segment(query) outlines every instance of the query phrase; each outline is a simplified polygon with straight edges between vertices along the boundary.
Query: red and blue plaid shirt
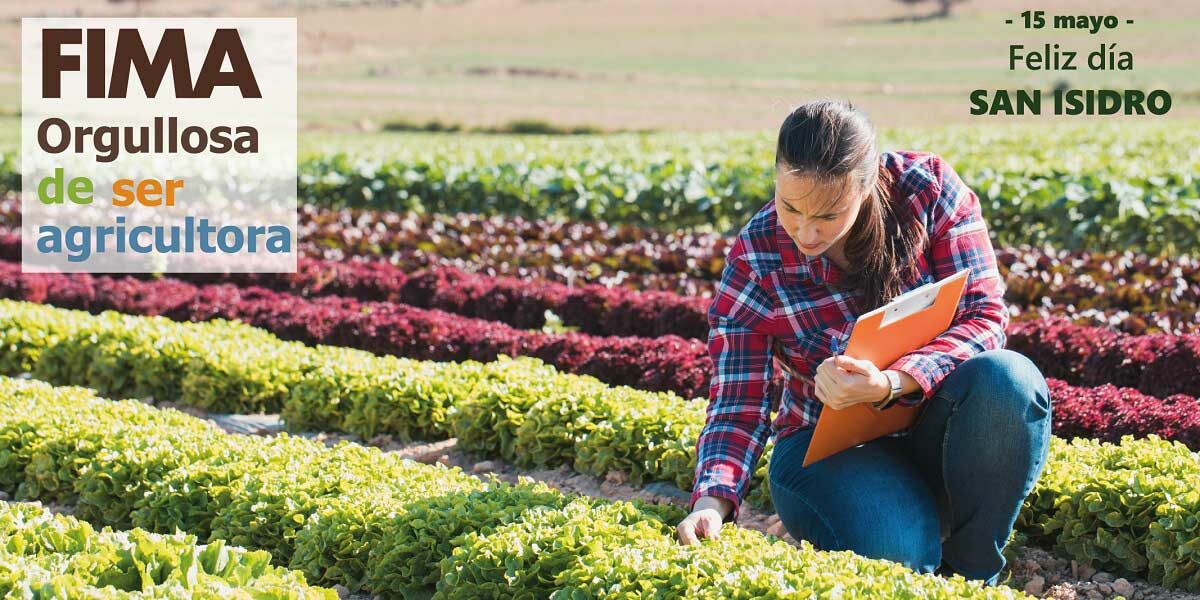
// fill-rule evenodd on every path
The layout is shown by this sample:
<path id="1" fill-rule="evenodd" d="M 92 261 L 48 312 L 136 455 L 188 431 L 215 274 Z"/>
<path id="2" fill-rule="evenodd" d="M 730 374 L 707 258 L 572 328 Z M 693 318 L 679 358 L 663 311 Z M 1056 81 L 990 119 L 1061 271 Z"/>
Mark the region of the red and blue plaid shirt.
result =
<path id="1" fill-rule="evenodd" d="M 850 298 L 862 296 L 858 291 L 842 292 L 826 287 L 844 276 L 839 267 L 822 254 L 813 258 L 802 254 L 778 223 L 773 199 L 755 214 L 739 234 L 727 257 L 724 271 L 708 313 L 710 332 L 708 346 L 714 365 L 706 423 L 697 441 L 697 465 L 692 504 L 704 495 L 730 499 L 736 507 L 728 519 L 736 520 L 749 480 L 772 432 L 779 438 L 814 425 L 823 405 L 816 397 L 812 376 L 823 360 L 843 350 L 857 316 Z M 974 354 L 1003 347 L 1009 316 L 1002 299 L 1006 287 L 997 266 L 978 198 L 943 159 L 932 153 L 902 151 L 882 153 L 880 159 L 893 175 L 893 196 L 907 205 L 925 225 L 929 242 L 917 261 L 922 277 L 907 289 L 945 278 L 965 268 L 972 270 L 952 326 L 927 345 L 898 359 L 887 368 L 908 373 L 918 382 L 922 390 L 898 399 L 897 403 L 913 407 L 927 400 L 956 366 Z M 771 421 L 773 358 L 790 363 L 784 372 L 777 416 Z"/>

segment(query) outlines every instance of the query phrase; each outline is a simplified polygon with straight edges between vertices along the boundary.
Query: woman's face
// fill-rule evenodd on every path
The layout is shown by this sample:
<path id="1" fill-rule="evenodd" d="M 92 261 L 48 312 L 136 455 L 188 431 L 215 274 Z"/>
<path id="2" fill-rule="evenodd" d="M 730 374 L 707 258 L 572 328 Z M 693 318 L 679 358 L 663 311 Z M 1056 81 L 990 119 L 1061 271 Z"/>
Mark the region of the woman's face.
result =
<path id="1" fill-rule="evenodd" d="M 811 177 L 793 174 L 777 169 L 775 201 L 778 221 L 798 247 L 805 255 L 816 256 L 831 248 L 841 249 L 843 240 L 853 225 L 866 194 L 856 185 L 823 184 Z"/>

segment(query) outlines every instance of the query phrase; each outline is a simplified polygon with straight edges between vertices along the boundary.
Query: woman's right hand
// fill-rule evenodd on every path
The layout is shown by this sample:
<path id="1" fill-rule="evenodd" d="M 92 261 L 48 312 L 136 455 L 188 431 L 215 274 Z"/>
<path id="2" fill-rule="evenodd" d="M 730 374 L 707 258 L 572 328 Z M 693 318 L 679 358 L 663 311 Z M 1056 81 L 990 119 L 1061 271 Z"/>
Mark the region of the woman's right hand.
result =
<path id="1" fill-rule="evenodd" d="M 681 521 L 677 527 L 678 541 L 683 545 L 698 543 L 700 538 L 713 539 L 718 539 L 724 518 L 732 511 L 734 506 L 732 502 L 726 499 L 714 496 L 704 496 L 697 500 L 691 513 Z"/>

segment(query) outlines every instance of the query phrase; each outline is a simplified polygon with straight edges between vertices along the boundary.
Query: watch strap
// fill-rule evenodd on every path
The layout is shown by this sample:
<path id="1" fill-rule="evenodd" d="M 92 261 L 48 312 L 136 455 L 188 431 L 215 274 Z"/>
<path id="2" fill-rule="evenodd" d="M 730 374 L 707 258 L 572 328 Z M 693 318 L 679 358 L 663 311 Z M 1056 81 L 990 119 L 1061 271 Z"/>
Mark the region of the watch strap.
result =
<path id="1" fill-rule="evenodd" d="M 892 371 L 884 371 L 885 376 L 889 379 L 890 386 L 890 392 L 887 398 L 874 404 L 877 409 L 888 408 L 901 395 L 902 389 L 902 384 L 898 375 Z"/>

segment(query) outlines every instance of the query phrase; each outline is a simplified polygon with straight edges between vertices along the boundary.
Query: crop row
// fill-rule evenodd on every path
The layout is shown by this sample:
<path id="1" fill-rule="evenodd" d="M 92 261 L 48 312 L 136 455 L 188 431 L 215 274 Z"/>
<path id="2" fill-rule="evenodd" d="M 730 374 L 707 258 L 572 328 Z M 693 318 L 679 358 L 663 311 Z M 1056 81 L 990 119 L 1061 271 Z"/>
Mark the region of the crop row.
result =
<path id="1" fill-rule="evenodd" d="M 234 397 L 221 399 L 206 395 L 191 398 L 191 392 L 204 392 L 203 384 L 217 368 L 206 366 L 191 380 L 187 364 L 174 371 L 165 362 L 160 376 L 170 375 L 173 379 L 159 379 L 157 388 L 121 388 L 92 372 L 62 365 L 65 356 L 84 365 L 104 365 L 107 360 L 103 355 L 108 346 L 90 340 L 96 329 L 110 326 L 113 318 L 93 317 L 55 321 L 47 319 L 46 315 L 68 315 L 73 313 L 48 307 L 34 308 L 30 305 L 8 304 L 39 316 L 31 319 L 10 317 L 0 322 L 9 329 L 1 339 L 8 340 L 14 356 L 28 355 L 33 362 L 2 363 L 10 374 L 29 370 L 53 381 L 94 385 L 114 394 L 137 393 L 153 396 L 184 394 L 188 403 L 216 410 L 246 411 L 251 410 L 282 411 L 289 416 L 293 428 L 347 429 L 368 438 L 379 433 L 401 433 L 407 436 L 449 436 L 455 434 L 446 422 L 427 423 L 424 417 L 417 421 L 424 424 L 416 429 L 406 429 L 381 416 L 354 412 L 349 404 L 335 409 L 325 407 L 318 410 L 289 405 L 292 399 L 282 391 L 272 396 L 253 395 L 259 400 L 250 404 L 231 403 Z M 1052 375 L 1049 380 L 1055 406 L 1054 430 L 1065 438 L 1080 437 L 1116 441 L 1126 434 L 1141 437 L 1156 435 L 1164 439 L 1180 441 L 1192 449 L 1200 451 L 1200 405 L 1194 396 L 1176 394 L 1159 399 L 1130 388 L 1101 383 L 1093 387 L 1076 387 Z M 86 337 L 89 348 L 69 350 L 61 347 L 47 365 L 38 365 L 43 347 L 49 339 L 70 340 L 79 345 Z M 153 344 L 164 334 L 157 329 L 143 330 L 142 324 L 153 321 L 121 318 L 120 323 L 138 323 L 138 335 L 123 339 L 122 343 Z M 337 390 L 322 388 L 310 380 L 304 387 L 318 398 L 322 392 L 337 396 Z M 260 340 L 269 346 L 268 356 L 278 355 L 277 342 L 268 337 Z M 454 363 L 443 363 L 438 373 L 456 370 Z M 641 396 L 637 391 L 633 401 L 654 397 L 660 401 L 664 396 Z M 470 440 L 476 434 L 465 430 L 456 434 Z M 511 458 L 516 449 L 504 448 L 505 458 Z M 494 450 L 495 445 L 482 444 L 480 450 Z M 522 446 L 521 452 L 536 451 L 532 446 Z M 180 331 L 186 331 L 190 325 L 182 325 Z M 604 469 L 598 468 L 594 472 L 602 474 Z M 535 456 L 534 462 L 544 462 Z"/>
<path id="2" fill-rule="evenodd" d="M 437 304 L 437 298 L 410 295 L 400 301 L 509 323 L 518 327 L 542 327 L 546 297 L 560 303 L 570 296 L 573 306 L 558 311 L 572 318 L 567 324 L 592 334 L 651 336 L 672 334 L 703 339 L 705 331 L 702 297 L 711 297 L 730 240 L 716 235 L 555 221 L 489 218 L 461 214 L 452 216 L 366 212 L 346 214 L 301 206 L 301 240 L 310 233 L 316 220 L 341 232 L 342 240 L 398 236 L 407 240 L 402 249 L 387 256 L 392 269 L 378 262 L 349 261 L 332 238 L 301 245 L 309 255 L 327 257 L 324 261 L 301 258 L 299 274 L 222 278 L 189 276 L 188 281 L 230 281 L 311 295 L 332 293 L 367 300 L 397 300 L 407 275 L 427 269 L 484 273 L 481 277 L 510 276 L 509 280 L 471 282 L 475 294 L 497 286 L 503 297 L 495 310 L 492 302 Z M 1188 257 L 1152 257 L 1130 253 L 1104 253 L 1023 247 L 998 249 L 997 262 L 1006 283 L 1005 299 L 1021 313 L 1070 315 L 1079 324 L 1103 325 L 1126 333 L 1192 333 L 1200 329 L 1200 263 Z M 11 227 L 0 227 L 0 259 L 20 260 L 19 237 Z M 671 264 L 705 264 L 703 278 L 678 272 Z M 20 218 L 15 199 L 0 200 L 0 217 Z M 607 287 L 659 293 L 645 302 L 627 292 L 604 292 Z M 528 247 L 525 238 L 539 236 L 539 225 L 549 231 L 540 233 L 548 246 Z M 675 315 L 647 315 L 643 305 L 658 305 Z M 599 235 L 613 233 L 617 238 L 607 241 L 577 234 L 580 230 Z M 532 278 L 543 282 L 540 290 L 523 284 Z M 529 309 L 513 313 L 510 306 L 515 302 Z M 677 300 L 658 292 L 673 292 L 683 297 Z M 647 260 L 665 269 L 646 268 Z"/>
<path id="3" fill-rule="evenodd" d="M 485 267 L 511 265 L 518 268 L 567 267 L 581 273 L 588 270 L 612 277 L 651 275 L 680 275 L 709 282 L 719 279 L 732 239 L 714 234 L 563 221 L 491 217 L 463 214 L 451 215 L 357 211 L 331 211 L 305 204 L 299 208 L 300 240 L 319 257 L 321 248 L 339 250 L 338 259 L 363 255 L 352 248 L 359 242 L 378 251 L 367 255 L 399 255 L 402 269 L 410 272 L 420 267 L 437 265 L 436 257 Z M 1200 302 L 1200 261 L 1186 256 L 1148 256 L 1123 249 L 1117 253 L 1022 246 L 1000 246 L 996 260 L 1011 289 L 1010 301 L 1021 306 L 1048 303 L 1073 304 L 1080 308 L 1118 308 L 1130 310 Z M 0 201 L 0 223 L 19 224 L 19 203 L 12 197 Z M 15 237 L 5 241 L 4 255 L 16 256 Z M 1093 307 L 1085 302 L 1107 302 Z"/>
<path id="4" fill-rule="evenodd" d="M 732 231 L 772 197 L 772 160 L 754 160 L 728 152 L 701 162 L 673 156 L 638 157 L 593 155 L 586 158 L 542 156 L 473 164 L 455 155 L 404 158 L 384 161 L 338 155 L 318 158 L 301 164 L 300 193 L 303 201 L 326 206 L 343 206 L 436 213 L 512 214 L 532 218 L 554 215 L 574 219 L 680 227 L 710 226 L 719 231 Z M 968 185 L 979 194 L 997 242 L 1005 244 L 1022 241 L 1073 248 L 1138 249 L 1156 253 L 1194 250 L 1190 227 L 1200 216 L 1200 208 L 1190 201 L 1200 190 L 1192 165 L 1151 173 L 1119 172 L 1117 168 L 1065 172 L 1007 168 L 992 162 L 955 161 L 951 153 L 944 151 Z M 1160 151 L 1141 158 L 1153 164 Z M 1080 224 L 1069 229 L 1059 226 L 1065 222 Z"/>
<path id="5" fill-rule="evenodd" d="M 1164 258 L 1126 253 L 1099 253 L 1025 247 L 1004 247 L 997 251 L 998 265 L 1007 285 L 1005 300 L 1021 310 L 1069 312 L 1128 333 L 1163 331 L 1170 333 L 1194 332 L 1200 326 L 1195 317 L 1200 305 L 1200 269 L 1196 260 L 1186 257 Z M 686 297 L 711 297 L 724 262 L 725 237 L 696 235 L 669 250 L 656 245 L 587 242 L 582 249 L 562 244 L 543 249 L 462 232 L 459 238 L 446 235 L 416 233 L 413 246 L 386 255 L 387 261 L 404 273 L 447 267 L 490 276 L 508 276 L 522 280 L 539 279 L 546 286 L 565 283 L 573 289 L 590 283 L 641 291 L 671 292 Z M 340 262 L 355 255 L 333 245 L 305 246 L 310 255 Z M 642 267 L 647 261 L 662 265 L 673 262 L 691 265 L 688 273 Z M 652 335 L 644 330 L 613 327 L 608 335 Z M 455 246 L 464 240 L 481 248 L 465 253 Z M 681 328 L 666 332 L 689 337 L 690 321 Z M 705 265 L 703 277 L 691 275 L 697 264 Z M 624 322 L 589 318 L 588 323 Z"/>
<path id="6" fill-rule="evenodd" d="M 1155 397 L 1166 398 L 1175 394 L 1200 395 L 1200 334 L 1175 335 L 1163 334 L 1129 335 L 1101 327 L 1080 326 L 1063 317 L 1051 317 L 1046 319 L 1011 322 L 1007 330 L 1007 347 L 1027 355 L 1047 377 L 1056 377 L 1075 385 L 1096 386 L 1108 383 L 1120 387 L 1133 388 Z"/>
<path id="7" fill-rule="evenodd" d="M 575 222 L 562 219 L 525 219 L 518 217 L 485 216 L 463 213 L 453 215 L 406 213 L 350 209 L 334 210 L 303 203 L 297 207 L 299 250 L 309 256 L 339 259 L 351 257 L 388 257 L 392 263 L 408 265 L 435 258 L 485 264 L 510 262 L 523 268 L 564 267 L 583 274 L 598 268 L 606 272 L 633 274 L 684 274 L 706 280 L 718 277 L 731 240 L 714 233 L 671 231 L 628 225 L 612 225 L 602 222 Z M 14 195 L 0 196 L 0 226 L 19 230 L 21 220 L 19 199 Z"/>
<path id="8" fill-rule="evenodd" d="M 363 302 L 334 295 L 311 299 L 258 287 L 241 287 L 231 284 L 196 285 L 175 279 L 143 280 L 130 277 L 93 276 L 86 274 L 55 274 L 21 273 L 17 263 L 0 262 L 0 298 L 11 298 L 97 312 L 110 309 L 138 315 L 162 315 L 179 321 L 200 321 L 216 318 L 235 319 L 264 328 L 286 339 L 364 349 L 374 353 L 440 361 L 473 360 L 491 361 L 500 355 L 537 357 L 571 373 L 591 375 L 614 385 L 630 385 L 641 389 L 674 391 L 688 398 L 705 394 L 711 377 L 711 361 L 703 342 L 671 336 L 655 338 L 593 336 L 577 332 L 549 333 L 516 329 L 506 324 L 388 302 Z"/>
<path id="9" fill-rule="evenodd" d="M 375 222 L 362 212 L 363 229 L 342 230 L 343 237 L 376 244 L 380 236 L 407 236 L 409 241 L 387 257 L 406 273 L 425 267 L 447 266 L 578 284 L 595 282 L 641 290 L 671 291 L 686 296 L 711 296 L 730 242 L 721 236 L 680 232 L 665 234 L 642 228 L 648 241 L 633 243 L 619 239 L 540 243 L 535 246 L 521 237 L 506 237 L 504 227 L 491 227 L 499 219 L 463 216 L 429 218 L 435 231 L 420 230 L 420 216 L 377 213 Z M 1078 311 L 1124 311 L 1117 326 L 1135 334 L 1151 327 L 1178 333 L 1196 328 L 1195 315 L 1200 304 L 1200 262 L 1188 257 L 1153 257 L 1131 253 L 1103 253 L 1022 246 L 998 249 L 997 262 L 1007 285 L 1005 300 L 1021 309 L 1049 307 Z M 326 237 L 312 248 L 313 255 L 343 258 L 356 252 L 324 252 L 344 247 Z M 460 224 L 458 228 L 440 233 L 435 229 L 446 221 Z M 613 335 L 647 335 L 636 331 L 615 331 Z M 522 233 L 530 222 L 512 220 Z M 324 217 L 316 209 L 305 207 L 314 219 Z M 555 224 L 538 221 L 551 229 Z M 1171 316 L 1161 323 L 1163 313 Z"/>
<path id="10" fill-rule="evenodd" d="M 1052 377 L 1047 379 L 1053 406 L 1052 417 L 1054 434 L 1065 439 L 1085 438 L 1116 443 L 1125 436 L 1144 438 L 1152 435 L 1168 440 L 1179 441 L 1194 451 L 1200 451 L 1200 404 L 1195 397 L 1181 394 L 1160 398 L 1141 393 L 1134 389 L 1105 384 L 1094 387 L 1073 386 L 1062 380 Z"/>
<path id="11" fill-rule="evenodd" d="M 3 378 L 0 384 L 0 448 L 9 458 L 3 471 L 5 487 L 36 498 L 42 482 L 50 481 L 77 501 L 79 509 L 98 522 L 135 523 L 148 529 L 228 535 L 231 541 L 265 551 L 316 581 L 396 598 L 413 591 L 436 590 L 434 598 L 554 597 L 559 598 L 634 597 L 651 590 L 663 597 L 730 598 L 783 597 L 790 590 L 820 597 L 834 592 L 843 597 L 1015 597 L 1014 590 L 989 588 L 963 580 L 918 575 L 894 563 L 866 559 L 847 552 L 820 553 L 804 542 L 798 547 L 736 527 L 698 545 L 682 546 L 672 540 L 672 524 L 683 515 L 680 509 L 566 496 L 541 484 L 480 482 L 459 471 L 397 459 L 376 449 L 344 443 L 330 449 L 317 442 L 292 437 L 248 438 L 217 432 L 195 418 L 130 402 L 107 402 L 80 388 L 61 388 Z"/>
<path id="12" fill-rule="evenodd" d="M 1191 311 L 1173 308 L 1157 311 L 1138 313 L 1117 309 L 1078 309 L 1071 305 L 1055 305 L 1031 307 L 1022 309 L 1010 308 L 1011 320 L 1031 321 L 1049 319 L 1064 319 L 1078 326 L 1105 328 L 1115 332 L 1132 335 L 1162 334 L 1183 335 L 1200 334 L 1200 322 L 1197 318 L 1200 311 Z"/>
<path id="13" fill-rule="evenodd" d="M 571 373 L 591 374 L 609 383 L 649 390 L 669 390 L 685 397 L 705 396 L 713 365 L 702 342 L 670 336 L 655 338 L 609 337 L 516 330 L 502 324 L 388 302 L 361 302 L 336 296 L 311 299 L 261 288 L 242 288 L 226 284 L 199 286 L 167 278 L 154 281 L 86 275 L 22 274 L 15 263 L 0 263 L 0 297 L 39 302 L 91 311 L 113 310 L 137 314 L 160 314 L 177 320 L 240 319 L 292 340 L 365 349 L 375 353 L 434 360 L 492 360 L 499 354 L 533 356 Z M 1007 331 L 1007 346 L 1029 357 L 1046 376 L 1060 378 L 1072 384 L 1092 386 L 1109 383 L 1164 398 L 1175 394 L 1200 395 L 1200 335 L 1129 335 L 1096 326 L 1079 326 L 1060 316 L 1034 320 L 1013 320 Z"/>
<path id="14" fill-rule="evenodd" d="M 488 362 L 438 363 L 379 356 L 352 349 L 325 346 L 311 347 L 279 340 L 267 332 L 236 322 L 177 323 L 158 317 L 136 317 L 108 312 L 98 316 L 48 306 L 0 301 L 0 374 L 30 373 L 39 379 L 62 385 L 85 385 L 111 396 L 168 398 L 212 412 L 279 412 L 291 430 L 341 430 L 366 439 L 385 433 L 404 440 L 458 438 L 459 446 L 526 466 L 573 464 L 581 472 L 602 476 L 613 470 L 626 473 L 631 481 L 666 480 L 689 489 L 695 468 L 694 443 L 704 419 L 704 401 L 607 385 L 593 378 L 564 374 L 532 358 Z"/>
<path id="15" fill-rule="evenodd" d="M 546 311 L 552 311 L 565 325 L 589 334 L 648 337 L 674 335 L 694 339 L 706 339 L 708 331 L 706 312 L 711 299 L 663 292 L 637 292 L 621 287 L 611 288 L 596 284 L 574 287 L 543 280 L 531 286 L 528 280 L 511 277 L 490 277 L 450 267 L 432 267 L 411 272 L 382 262 L 337 261 L 299 257 L 295 273 L 172 274 L 172 278 L 199 284 L 230 283 L 242 286 L 257 286 L 304 296 L 342 296 L 363 301 L 397 302 L 420 308 L 430 308 L 470 317 L 505 323 L 521 329 L 542 328 L 547 324 Z M 0 261 L 12 261 L 4 268 L 11 269 L 20 258 L 20 235 L 0 229 Z M 153 274 L 137 274 L 130 277 L 144 279 L 155 278 Z"/>
<path id="16" fill-rule="evenodd" d="M 454 267 L 436 266 L 409 272 L 378 263 L 302 259 L 295 275 L 232 275 L 208 280 L 225 280 L 244 285 L 258 285 L 305 295 L 340 294 L 366 300 L 388 300 L 501 322 L 522 328 L 541 328 L 549 310 L 569 326 L 591 334 L 653 337 L 666 335 L 705 340 L 708 332 L 707 309 L 712 299 L 657 291 L 640 291 L 594 284 L 574 286 L 543 280 L 531 286 L 529 278 L 499 277 L 467 272 Z M 1064 276 L 1062 266 L 1040 272 L 1027 267 L 1043 255 L 1035 252 L 1019 257 L 1012 250 L 999 256 L 1014 266 L 1001 269 L 1006 278 L 1005 300 L 1018 311 L 1058 314 L 1105 325 L 1117 331 L 1138 334 L 1151 330 L 1190 334 L 1200 326 L 1196 318 L 1200 296 L 1200 271 L 1161 279 L 1138 274 L 1136 283 L 1118 275 L 1105 281 L 1087 272 Z M 1174 266 L 1192 266 L 1185 258 Z"/>
<path id="17" fill-rule="evenodd" d="M 302 256 L 337 261 L 353 259 L 387 262 L 408 273 L 428 267 L 447 266 L 466 271 L 552 281 L 574 285 L 592 283 L 641 290 L 659 290 L 694 296 L 711 296 L 712 280 L 672 271 L 671 263 L 678 261 L 673 250 L 652 261 L 665 271 L 642 274 L 637 266 L 647 261 L 641 257 L 663 252 L 662 242 L 637 240 L 689 240 L 689 252 L 706 255 L 707 269 L 719 271 L 723 264 L 724 249 L 712 256 L 712 248 L 725 246 L 724 238 L 713 234 L 661 232 L 655 229 L 556 220 L 484 217 L 462 213 L 452 216 L 380 211 L 334 211 L 305 204 L 298 206 L 299 248 Z M 15 195 L 0 196 L 0 259 L 20 261 L 20 204 Z M 539 235 L 558 240 L 542 242 L 529 236 Z M 628 258 L 614 260 L 614 252 Z M 592 239 L 590 234 L 609 236 Z"/>
<path id="18" fill-rule="evenodd" d="M 72 517 L 53 513 L 36 504 L 11 504 L 0 500 L 0 595 L 7 598 L 172 598 L 261 600 L 310 599 L 336 600 L 338 596 L 333 590 L 308 586 L 302 574 L 270 565 L 270 555 L 263 551 L 247 551 L 216 540 L 204 546 L 191 534 L 160 535 L 137 528 L 131 531 L 96 531 L 90 524 Z M 17 400 L 7 388 L 4 394 L 5 402 Z"/>
<path id="19" fill-rule="evenodd" d="M 907 148 L 939 151 L 957 163 L 977 165 L 1038 175 L 1108 171 L 1131 177 L 1147 176 L 1156 170 L 1193 173 L 1200 159 L 1195 128 L 1180 127 L 1177 123 L 1123 123 L 1115 122 L 1042 125 L 979 125 L 936 128 L 880 129 L 881 148 Z M 713 160 L 770 164 L 774 158 L 775 136 L 773 132 L 689 133 L 644 135 L 555 136 L 457 136 L 409 134 L 388 137 L 391 143 L 374 143 L 367 147 L 357 146 L 367 154 L 411 163 L 436 157 L 459 158 L 464 166 L 517 161 L 544 154 L 575 163 L 595 157 L 624 157 L 631 166 L 664 156 L 674 156 L 690 162 L 709 162 Z M 326 146 L 314 155 L 328 154 L 338 149 Z M 1156 159 L 1152 165 L 1146 162 L 1148 156 Z"/>
<path id="20" fill-rule="evenodd" d="M 286 339 L 359 348 L 380 354 L 444 361 L 471 359 L 489 361 L 499 355 L 539 357 L 567 372 L 592 375 L 608 383 L 655 391 L 673 391 L 685 397 L 705 396 L 712 374 L 712 363 L 703 341 L 670 336 L 654 338 L 594 336 L 575 332 L 557 334 L 519 330 L 500 323 L 388 302 L 366 303 L 333 295 L 312 299 L 255 287 L 244 288 L 229 284 L 194 285 L 173 279 L 147 280 L 78 274 L 22 274 L 17 264 L 0 262 L 0 298 L 11 298 L 97 312 L 108 309 L 140 315 L 164 315 L 176 320 L 237 319 L 266 329 Z M 1076 385 L 1095 386 L 1110 383 L 1163 398 L 1179 393 L 1200 397 L 1200 334 L 1174 335 L 1163 334 L 1129 335 L 1101 327 L 1076 325 L 1068 318 L 1053 316 L 1041 319 L 1012 321 L 1007 329 L 1007 346 L 1028 356 L 1045 374 Z M 472 295 L 488 298 L 489 310 L 522 305 L 513 299 L 524 294 L 515 284 L 494 295 L 459 284 L 443 285 L 442 307 L 460 300 L 460 311 L 468 313 Z M 646 313 L 626 312 L 646 319 L 657 318 L 650 303 Z"/>
<path id="21" fill-rule="evenodd" d="M 702 279 L 719 278 L 724 257 L 732 243 L 730 238 L 713 233 L 658 229 L 600 222 L 580 222 L 561 219 L 531 219 L 458 213 L 453 215 L 347 209 L 333 210 L 310 204 L 298 206 L 299 238 L 302 250 L 316 256 L 327 249 L 338 253 L 340 257 L 412 257 L 424 254 L 476 263 L 511 262 L 526 267 L 566 266 L 581 271 L 599 268 L 608 271 L 635 274 L 681 274 Z"/>
<path id="22" fill-rule="evenodd" d="M 1180 441 L 1193 450 L 1200 450 L 1200 403 L 1192 396 L 1177 394 L 1160 399 L 1127 387 L 1099 384 L 1095 387 L 1076 387 L 1052 376 L 1049 380 L 1054 404 L 1054 431 L 1067 439 L 1079 437 L 1116 441 L 1126 434 L 1141 437 L 1156 435 L 1164 439 Z M 252 410 L 283 411 L 290 416 L 293 426 L 304 428 L 351 429 L 367 437 L 382 432 L 395 434 L 394 425 L 382 424 L 365 414 L 359 414 L 342 407 L 338 417 L 326 412 L 288 408 L 289 398 L 280 394 L 252 405 L 221 403 L 207 397 L 187 400 L 215 410 Z M 5 334 L 12 348 L 34 348 L 20 351 L 39 356 L 36 346 L 51 338 L 79 340 L 84 334 L 74 331 L 48 329 L 45 320 L 23 321 L 0 321 L 13 329 Z M 177 382 L 164 388 L 132 390 L 105 387 L 112 393 L 139 391 L 148 395 L 172 394 L 185 388 L 196 390 L 209 374 L 204 374 L 185 385 L 189 374 L 185 371 L 174 371 Z M 52 371 L 60 366 L 39 368 L 35 364 L 8 365 L 9 372 L 18 372 L 22 369 L 36 371 L 53 380 L 108 386 L 104 381 L 79 372 L 65 380 Z M 398 430 L 414 436 L 448 436 L 454 434 L 444 422 L 425 424 L 416 430 Z M 87 364 L 104 364 L 106 358 L 89 354 L 103 351 L 107 346 L 99 345 L 72 359 Z M 136 337 L 127 341 L 137 344 L 152 342 L 154 338 Z M 19 335 L 15 330 L 18 323 L 26 328 Z M 473 434 L 463 431 L 458 434 L 469 439 Z M 92 334 L 91 327 L 82 327 L 87 336 Z M 36 343 L 28 342 L 27 336 L 42 340 Z M 54 314 L 56 309 L 40 310 L 46 314 Z M 101 325 L 108 322 L 101 318 L 94 322 Z M 312 393 L 319 394 L 322 390 L 318 386 Z M 446 365 L 445 369 L 454 370 L 453 365 Z"/>
<path id="23" fill-rule="evenodd" d="M 462 213 L 451 215 L 359 210 L 331 210 L 312 205 L 299 206 L 301 238 L 317 257 L 325 248 L 341 257 L 403 257 L 406 264 L 419 254 L 483 265 L 508 264 L 533 268 L 563 264 L 581 270 L 596 269 L 611 275 L 680 275 L 705 281 L 718 280 L 733 239 L 714 233 L 618 226 L 600 222 L 578 222 L 549 219 L 528 220 L 517 217 L 484 216 Z M 1188 283 L 1192 300 L 1199 296 L 1200 264 L 1186 256 L 1161 257 L 1135 253 L 1125 247 L 1112 253 L 1021 245 L 1000 247 L 997 251 L 999 266 L 1042 277 L 1089 275 L 1100 283 L 1127 282 L 1150 286 L 1150 295 L 1156 295 L 1163 279 L 1184 278 Z"/>
<path id="24" fill-rule="evenodd" d="M 106 394 L 171 398 L 205 409 L 243 411 L 281 404 L 288 427 L 338 429 L 367 438 L 386 432 L 403 439 L 457 437 L 460 447 L 525 466 L 571 465 L 579 472 L 601 475 L 614 470 L 627 473 L 635 484 L 653 480 L 672 481 L 684 490 L 691 487 L 695 466 L 694 445 L 704 421 L 704 401 L 605 386 L 594 379 L 562 374 L 529 358 L 491 363 L 424 363 L 339 348 L 300 346 L 238 323 L 221 322 L 194 324 L 108 313 L 98 316 L 43 306 L 0 301 L 4 323 L 0 330 L 0 373 L 32 372 L 35 377 L 62 384 L 86 384 Z M 1092 440 L 1054 438 L 1046 470 L 1021 511 L 1019 528 L 1032 539 L 1102 568 L 1146 576 L 1169 585 L 1200 589 L 1200 550 L 1193 550 L 1198 535 L 1191 515 L 1200 509 L 1200 458 L 1185 446 L 1152 436 L 1146 439 L 1123 438 L 1119 446 Z M 771 452 L 769 446 L 760 458 L 747 499 L 762 506 L 770 501 L 763 480 Z"/>
<path id="25" fill-rule="evenodd" d="M 471 273 L 480 267 L 466 264 L 464 270 L 434 260 L 429 268 L 394 266 L 379 262 L 325 260 L 301 257 L 295 274 L 176 274 L 177 278 L 196 283 L 226 282 L 246 286 L 255 285 L 305 296 L 340 295 L 369 301 L 392 301 L 505 323 L 520 328 L 542 328 L 547 322 L 547 309 L 563 320 L 563 324 L 588 334 L 651 337 L 670 335 L 703 340 L 707 337 L 706 309 L 710 300 L 696 295 L 628 289 L 639 284 L 711 291 L 712 282 L 646 276 L 599 278 L 605 284 L 565 285 L 539 277 L 547 273 L 518 270 L 522 277 L 495 276 Z M 1014 318 L 1025 319 L 1063 315 L 1082 325 L 1099 325 L 1128 334 L 1163 333 L 1183 334 L 1199 332 L 1200 271 L 1188 257 L 1172 260 L 1115 255 L 1008 249 L 998 252 L 999 267 L 1006 280 L 1005 300 L 1013 307 Z M 0 260 L 20 260 L 19 235 L 0 228 Z M 1137 268 L 1147 269 L 1147 273 L 1130 273 Z"/>

